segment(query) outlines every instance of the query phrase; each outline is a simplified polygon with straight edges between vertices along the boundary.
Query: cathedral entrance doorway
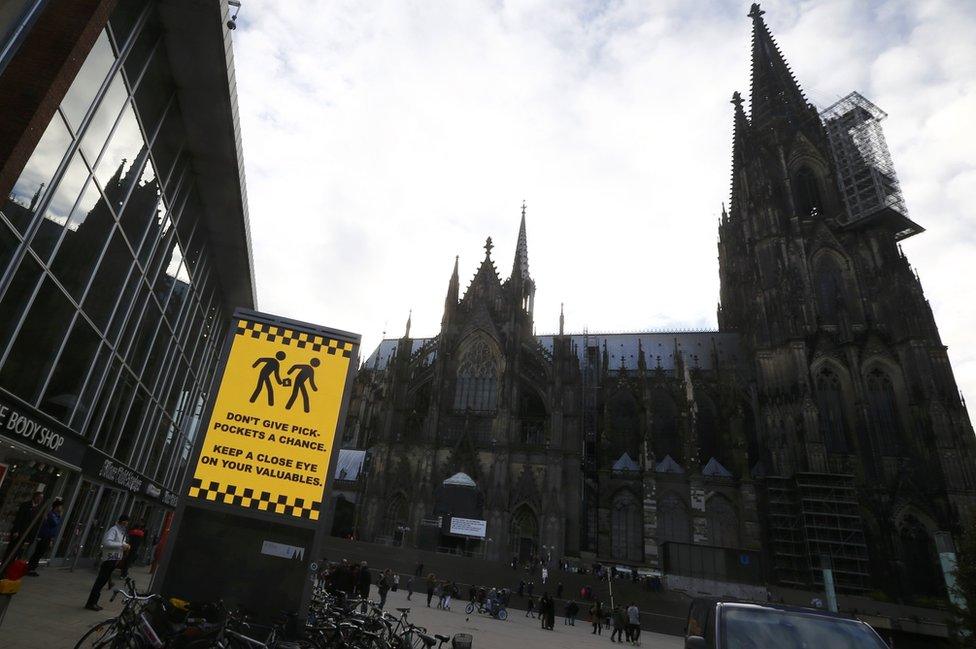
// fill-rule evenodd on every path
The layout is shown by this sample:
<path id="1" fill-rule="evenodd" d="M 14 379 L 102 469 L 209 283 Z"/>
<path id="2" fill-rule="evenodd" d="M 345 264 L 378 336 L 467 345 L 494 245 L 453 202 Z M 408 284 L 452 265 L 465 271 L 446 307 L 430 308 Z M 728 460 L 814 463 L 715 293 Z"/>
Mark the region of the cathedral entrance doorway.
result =
<path id="1" fill-rule="evenodd" d="M 537 517 L 530 507 L 522 504 L 515 512 L 512 519 L 510 539 L 512 538 L 513 552 L 522 563 L 531 561 L 537 557 L 539 544 L 538 543 L 539 526 Z"/>

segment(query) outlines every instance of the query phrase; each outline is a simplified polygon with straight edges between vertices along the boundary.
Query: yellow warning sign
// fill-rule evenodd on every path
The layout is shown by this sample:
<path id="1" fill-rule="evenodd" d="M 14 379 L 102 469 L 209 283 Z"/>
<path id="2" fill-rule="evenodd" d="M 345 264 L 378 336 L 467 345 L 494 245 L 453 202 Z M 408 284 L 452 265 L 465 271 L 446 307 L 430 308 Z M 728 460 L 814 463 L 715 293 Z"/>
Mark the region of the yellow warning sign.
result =
<path id="1" fill-rule="evenodd" d="M 345 384 L 355 343 L 328 338 L 316 333 L 242 319 L 238 322 L 188 494 L 192 498 L 313 520 L 319 517 Z"/>

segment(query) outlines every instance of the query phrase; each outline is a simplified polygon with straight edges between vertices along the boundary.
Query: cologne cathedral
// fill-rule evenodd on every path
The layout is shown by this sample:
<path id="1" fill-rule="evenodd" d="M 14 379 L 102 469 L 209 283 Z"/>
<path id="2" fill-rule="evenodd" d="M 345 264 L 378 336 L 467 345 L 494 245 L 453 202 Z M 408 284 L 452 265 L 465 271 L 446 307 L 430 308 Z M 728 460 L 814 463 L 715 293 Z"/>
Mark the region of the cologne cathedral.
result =
<path id="1" fill-rule="evenodd" d="M 447 289 L 440 332 L 432 338 L 411 338 L 385 339 L 360 368 L 349 412 L 343 446 L 370 451 L 369 484 L 356 505 L 356 534 L 367 541 L 421 544 L 433 527 L 432 547 L 452 543 L 448 529 L 438 530 L 455 489 L 471 493 L 465 515 L 485 521 L 483 556 L 500 560 L 540 556 L 661 569 L 668 549 L 697 546 L 736 549 L 761 555 L 765 580 L 787 586 L 816 587 L 823 557 L 828 556 L 841 591 L 945 596 L 939 557 L 976 512 L 976 455 L 974 435 L 929 304 L 898 242 L 923 230 L 909 219 L 880 126 L 885 113 L 856 92 L 821 112 L 808 102 L 768 29 L 758 5 L 752 5 L 752 84 L 747 112 L 739 92 L 732 94 L 732 191 L 719 226 L 720 301 L 717 332 L 566 334 L 533 334 L 534 295 L 524 209 L 514 259 L 505 279 L 498 273 L 489 238 L 480 267 L 463 291 L 456 261 Z"/>

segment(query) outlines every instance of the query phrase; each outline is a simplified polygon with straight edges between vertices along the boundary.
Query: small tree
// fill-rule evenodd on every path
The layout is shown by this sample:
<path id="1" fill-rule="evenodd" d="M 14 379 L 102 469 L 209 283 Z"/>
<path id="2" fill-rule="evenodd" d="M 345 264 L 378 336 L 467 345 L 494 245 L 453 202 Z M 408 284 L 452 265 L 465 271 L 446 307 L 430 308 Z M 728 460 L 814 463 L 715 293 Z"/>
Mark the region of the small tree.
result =
<path id="1" fill-rule="evenodd" d="M 955 586 L 951 605 L 952 615 L 950 624 L 953 637 L 957 646 L 969 648 L 976 648 L 976 519 L 970 521 L 959 541 L 956 554 Z M 964 599 L 965 603 L 956 603 L 960 598 Z"/>

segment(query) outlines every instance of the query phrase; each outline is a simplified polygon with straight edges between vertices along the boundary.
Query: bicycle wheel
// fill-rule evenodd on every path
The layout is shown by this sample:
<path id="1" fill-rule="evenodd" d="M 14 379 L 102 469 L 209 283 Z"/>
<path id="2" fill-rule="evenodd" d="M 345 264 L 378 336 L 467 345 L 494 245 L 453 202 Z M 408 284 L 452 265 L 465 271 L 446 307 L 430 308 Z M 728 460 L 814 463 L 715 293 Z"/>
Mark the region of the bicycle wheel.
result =
<path id="1" fill-rule="evenodd" d="M 74 649 L 91 649 L 109 647 L 117 634 L 116 624 L 118 618 L 109 618 L 91 627 L 82 637 L 74 647 Z"/>
<path id="2" fill-rule="evenodd" d="M 473 613 L 474 609 L 474 604 L 473 602 L 469 602 L 465 608 L 465 613 L 469 614 Z"/>
<path id="3" fill-rule="evenodd" d="M 503 621 L 507 619 L 507 610 L 503 608 L 498 610 L 497 615 L 497 619 Z"/>

